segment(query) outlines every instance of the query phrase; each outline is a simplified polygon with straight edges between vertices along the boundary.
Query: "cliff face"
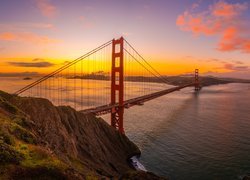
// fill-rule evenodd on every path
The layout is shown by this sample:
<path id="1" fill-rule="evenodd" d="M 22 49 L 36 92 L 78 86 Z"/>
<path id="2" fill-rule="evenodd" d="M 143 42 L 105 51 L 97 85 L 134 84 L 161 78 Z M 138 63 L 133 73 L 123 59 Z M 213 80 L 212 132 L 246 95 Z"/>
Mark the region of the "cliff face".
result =
<path id="1" fill-rule="evenodd" d="M 86 168 L 95 171 L 99 174 L 102 174 L 106 176 L 117 176 L 130 169 L 127 165 L 127 158 L 136 153 L 140 153 L 139 149 L 125 136 L 119 133 L 108 125 L 105 121 L 100 118 L 97 118 L 91 115 L 85 115 L 76 111 L 69 107 L 54 107 L 49 101 L 44 99 L 24 98 L 18 98 L 14 103 L 24 112 L 30 116 L 30 120 L 34 122 L 34 128 L 37 135 L 41 140 L 46 142 L 49 148 L 59 156 L 69 163 L 72 159 L 80 161 Z"/>
<path id="2" fill-rule="evenodd" d="M 35 174 L 47 170 L 46 174 L 50 174 L 49 171 L 56 170 L 52 174 L 58 173 L 65 178 L 70 177 L 76 179 L 83 179 L 89 177 L 95 177 L 99 178 L 104 177 L 121 177 L 121 175 L 129 171 L 133 171 L 127 163 L 127 158 L 135 154 L 139 154 L 140 152 L 136 145 L 131 142 L 126 136 L 121 134 L 111 127 L 103 120 L 90 115 L 85 115 L 76 111 L 70 107 L 54 107 L 51 102 L 45 99 L 37 98 L 19 97 L 13 96 L 0 91 L 0 120 L 1 124 L 0 129 L 0 149 L 4 152 L 6 151 L 9 156 L 0 153 L 0 158 L 4 162 L 0 162 L 1 167 L 5 167 L 0 170 L 0 176 L 7 176 L 9 172 L 16 172 L 16 177 L 25 177 L 27 168 L 36 168 Z M 64 171 L 60 174 L 60 169 Z"/>

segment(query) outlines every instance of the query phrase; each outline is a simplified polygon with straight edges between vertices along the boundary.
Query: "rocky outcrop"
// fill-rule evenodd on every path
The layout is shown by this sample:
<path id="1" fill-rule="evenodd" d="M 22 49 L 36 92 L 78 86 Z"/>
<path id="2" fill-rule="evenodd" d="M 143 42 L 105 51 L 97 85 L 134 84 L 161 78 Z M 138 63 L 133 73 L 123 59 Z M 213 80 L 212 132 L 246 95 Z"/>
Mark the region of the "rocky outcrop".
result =
<path id="1" fill-rule="evenodd" d="M 127 164 L 127 158 L 135 154 L 139 154 L 140 152 L 136 145 L 133 144 L 126 136 L 121 134 L 109 126 L 103 119 L 94 117 L 93 115 L 86 115 L 76 111 L 70 107 L 56 107 L 52 105 L 52 103 L 45 99 L 35 98 L 16 98 L 12 103 L 16 104 L 22 111 L 29 115 L 30 119 L 34 124 L 33 128 L 36 133 L 37 137 L 39 137 L 41 142 L 45 143 L 52 151 L 65 161 L 69 163 L 76 160 L 80 162 L 85 167 L 87 171 L 94 171 L 98 174 L 112 177 L 116 175 L 116 177 L 130 169 Z"/>
<path id="2" fill-rule="evenodd" d="M 250 175 L 247 175 L 243 177 L 242 180 L 250 180 Z"/>
<path id="3" fill-rule="evenodd" d="M 56 107 L 49 101 L 45 99 L 13 96 L 0 91 L 0 119 L 1 123 L 0 134 L 0 149 L 5 149 L 18 158 L 10 156 L 5 156 L 6 162 L 0 162 L 0 165 L 8 163 L 12 164 L 11 168 L 0 173 L 1 178 L 1 173 L 6 175 L 6 172 L 12 172 L 15 176 L 26 177 L 30 167 L 36 176 L 40 172 L 48 171 L 47 174 L 51 174 L 55 173 L 66 179 L 74 177 L 74 179 L 85 179 L 90 177 L 101 178 L 118 178 L 127 179 L 131 176 L 131 172 L 139 177 L 149 176 L 147 173 L 137 172 L 128 165 L 127 159 L 132 156 L 140 153 L 138 147 L 128 139 L 125 135 L 121 134 L 113 128 L 108 125 L 103 119 L 90 115 L 86 115 L 76 111 L 73 108 L 64 106 Z M 13 163 L 17 167 L 13 172 Z M 158 178 L 157 177 L 150 174 L 150 177 Z M 129 172 L 130 176 L 123 175 Z M 2 140 L 4 136 L 9 138 Z"/>
<path id="4" fill-rule="evenodd" d="M 168 180 L 165 178 L 157 176 L 154 174 L 150 172 L 138 171 L 130 171 L 132 172 L 128 172 L 122 175 L 123 176 L 119 179 L 122 180 Z"/>

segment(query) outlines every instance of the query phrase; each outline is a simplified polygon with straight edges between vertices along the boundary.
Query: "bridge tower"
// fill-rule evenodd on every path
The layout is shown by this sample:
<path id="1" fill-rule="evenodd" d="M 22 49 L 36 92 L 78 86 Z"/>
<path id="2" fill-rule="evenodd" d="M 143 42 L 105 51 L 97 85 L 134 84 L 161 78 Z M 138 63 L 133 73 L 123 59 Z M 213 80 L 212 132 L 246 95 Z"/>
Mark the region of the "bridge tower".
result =
<path id="1" fill-rule="evenodd" d="M 123 64 L 124 58 L 124 49 L 123 51 L 124 40 L 122 36 L 120 39 L 113 39 L 112 42 L 112 55 L 111 76 L 111 105 L 117 104 L 118 102 L 119 106 L 111 109 L 111 126 L 120 131 L 118 132 L 124 133 L 123 123 L 124 105 L 124 62 Z"/>
<path id="2" fill-rule="evenodd" d="M 200 90 L 200 86 L 199 75 L 199 69 L 195 69 L 195 91 L 199 91 Z"/>

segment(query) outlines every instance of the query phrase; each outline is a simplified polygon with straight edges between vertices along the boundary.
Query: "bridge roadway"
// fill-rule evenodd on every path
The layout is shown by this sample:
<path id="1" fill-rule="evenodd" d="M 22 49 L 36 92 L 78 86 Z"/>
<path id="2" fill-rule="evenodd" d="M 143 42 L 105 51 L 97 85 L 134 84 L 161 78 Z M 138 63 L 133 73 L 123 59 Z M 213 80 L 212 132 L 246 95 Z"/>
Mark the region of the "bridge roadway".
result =
<path id="1" fill-rule="evenodd" d="M 148 101 L 159 97 L 173 92 L 178 91 L 184 88 L 194 86 L 197 84 L 195 83 L 192 83 L 185 85 L 171 88 L 157 92 L 150 94 L 142 96 L 135 98 L 130 99 L 125 101 L 124 102 L 123 106 L 126 108 L 129 108 L 136 105 L 143 105 L 143 103 Z M 102 115 L 110 113 L 112 109 L 118 108 L 119 106 L 119 104 L 117 103 L 112 105 L 110 104 L 93 108 L 82 110 L 80 112 L 87 114 L 91 113 L 97 115 Z"/>

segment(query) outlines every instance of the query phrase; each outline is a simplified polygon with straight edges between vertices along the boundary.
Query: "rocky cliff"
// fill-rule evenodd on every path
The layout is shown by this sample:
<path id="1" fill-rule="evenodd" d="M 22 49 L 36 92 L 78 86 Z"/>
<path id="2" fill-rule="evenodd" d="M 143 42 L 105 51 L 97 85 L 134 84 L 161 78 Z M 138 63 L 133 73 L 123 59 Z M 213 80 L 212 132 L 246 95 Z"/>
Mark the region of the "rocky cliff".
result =
<path id="1" fill-rule="evenodd" d="M 14 96 L 0 91 L 0 168 L 0 178 L 9 179 L 31 179 L 35 177 L 39 179 L 92 179 L 111 178 L 132 179 L 132 177 L 143 177 L 143 179 L 158 179 L 158 177 L 150 173 L 136 172 L 128 165 L 127 159 L 133 155 L 141 153 L 136 145 L 129 140 L 126 136 L 121 134 L 107 124 L 103 119 L 95 117 L 92 115 L 85 115 L 76 111 L 72 108 L 63 106 L 57 107 L 46 99 Z"/>

